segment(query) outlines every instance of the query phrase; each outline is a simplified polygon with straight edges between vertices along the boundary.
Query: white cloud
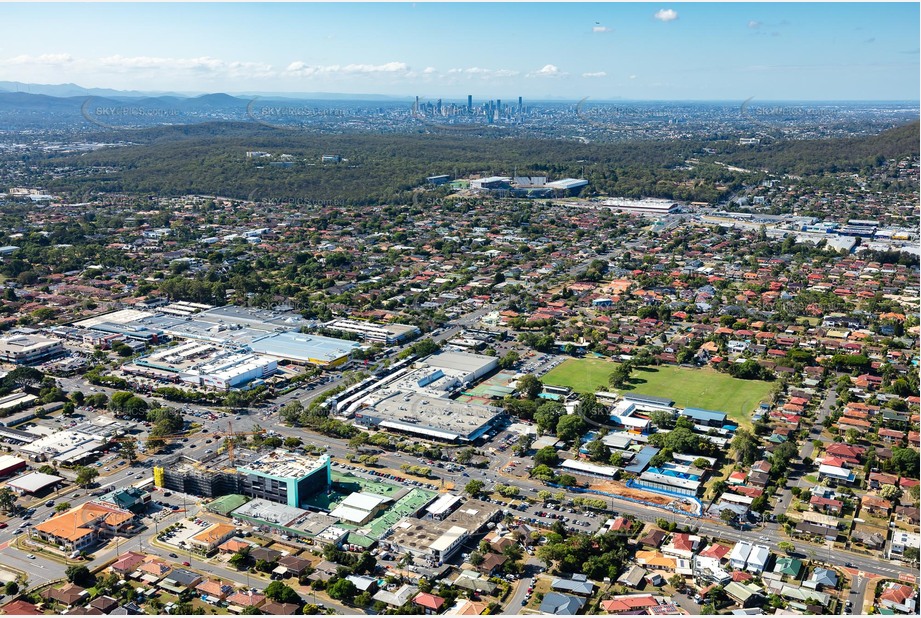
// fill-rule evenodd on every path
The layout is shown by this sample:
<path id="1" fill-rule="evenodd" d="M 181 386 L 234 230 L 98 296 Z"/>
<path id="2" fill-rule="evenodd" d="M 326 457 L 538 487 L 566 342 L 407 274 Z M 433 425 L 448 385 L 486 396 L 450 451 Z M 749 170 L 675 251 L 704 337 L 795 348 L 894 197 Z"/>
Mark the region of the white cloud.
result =
<path id="1" fill-rule="evenodd" d="M 591 72 L 583 73 L 582 76 L 584 78 L 599 78 L 606 77 L 606 72 L 602 71 L 597 72 Z"/>
<path id="2" fill-rule="evenodd" d="M 595 33 L 608 33 L 613 32 L 613 29 L 603 26 L 597 25 L 592 28 L 592 32 Z"/>
<path id="3" fill-rule="evenodd" d="M 763 24 L 759 21 L 755 20 L 750 20 L 748 23 L 748 28 L 752 29 L 756 29 L 760 28 Z"/>
<path id="4" fill-rule="evenodd" d="M 41 65 L 48 66 L 69 64 L 75 61 L 70 54 L 43 54 L 37 56 L 21 55 L 0 61 L 0 64 L 7 65 L 16 65 L 20 66 L 27 65 Z"/>
<path id="5" fill-rule="evenodd" d="M 669 9 L 661 9 L 654 14 L 654 18 L 660 21 L 665 22 L 670 22 L 678 19 L 678 14 L 675 10 Z"/>
<path id="6" fill-rule="evenodd" d="M 468 68 L 453 68 L 448 70 L 448 75 L 456 75 L 472 77 L 479 77 L 484 79 L 505 78 L 518 76 L 521 72 L 507 69 L 491 69 L 479 67 L 472 67 Z"/>
<path id="7" fill-rule="evenodd" d="M 430 66 L 428 67 L 427 67 L 423 70 L 423 74 L 432 74 L 436 72 L 436 68 Z"/>
<path id="8" fill-rule="evenodd" d="M 542 68 L 535 72 L 529 73 L 528 76 L 545 77 L 561 77 L 567 75 L 566 73 L 560 71 L 558 67 L 552 64 L 545 64 Z"/>
<path id="9" fill-rule="evenodd" d="M 348 75 L 393 74 L 406 74 L 410 72 L 410 67 L 404 62 L 391 62 L 379 65 L 365 64 L 332 65 L 320 66 L 309 65 L 301 61 L 296 61 L 291 63 L 286 67 L 285 74 L 296 77 L 304 77 Z"/>
<path id="10" fill-rule="evenodd" d="M 630 75 L 629 78 L 631 80 L 635 80 L 637 77 L 637 75 L 633 74 L 635 75 Z"/>
<path id="11" fill-rule="evenodd" d="M 27 70 L 31 68 L 35 69 L 66 70 L 71 73 L 107 73 L 124 74 L 140 72 L 152 73 L 159 72 L 172 76 L 180 74 L 205 78 L 216 77 L 248 78 L 255 77 L 269 77 L 275 74 L 270 64 L 252 62 L 228 61 L 206 56 L 194 58 L 173 58 L 146 56 L 136 56 L 130 57 L 118 55 L 95 58 L 75 58 L 68 54 L 46 54 L 36 56 L 22 55 L 0 61 L 0 65 L 22 67 Z"/>

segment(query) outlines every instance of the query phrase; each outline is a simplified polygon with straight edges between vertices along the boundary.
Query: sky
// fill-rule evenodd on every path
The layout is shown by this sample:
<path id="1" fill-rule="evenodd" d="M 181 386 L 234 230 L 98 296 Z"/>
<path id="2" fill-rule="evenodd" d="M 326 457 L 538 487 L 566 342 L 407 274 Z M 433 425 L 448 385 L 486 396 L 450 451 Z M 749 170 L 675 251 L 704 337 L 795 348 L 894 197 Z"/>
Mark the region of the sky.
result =
<path id="1" fill-rule="evenodd" d="M 919 3 L 506 3 L 413 3 L 201 4 L 0 4 L 4 35 L 0 41 L 0 80 L 149 91 L 253 93 L 302 93 L 325 92 L 459 99 L 469 94 L 479 98 L 634 100 L 743 100 L 753 97 L 760 101 L 919 100 Z"/>

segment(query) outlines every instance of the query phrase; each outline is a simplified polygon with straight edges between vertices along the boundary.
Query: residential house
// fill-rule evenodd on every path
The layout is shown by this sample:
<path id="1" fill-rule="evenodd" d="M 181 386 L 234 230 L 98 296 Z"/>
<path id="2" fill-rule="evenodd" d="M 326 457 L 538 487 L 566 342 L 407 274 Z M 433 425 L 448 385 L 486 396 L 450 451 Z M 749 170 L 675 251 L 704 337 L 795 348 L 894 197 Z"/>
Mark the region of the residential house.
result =
<path id="1" fill-rule="evenodd" d="M 119 601 L 109 596 L 104 595 L 96 598 L 91 601 L 88 606 L 99 611 L 103 614 L 108 614 L 113 610 L 119 606 Z"/>
<path id="2" fill-rule="evenodd" d="M 662 547 L 661 550 L 664 555 L 690 560 L 694 555 L 700 544 L 701 539 L 699 536 L 686 533 L 674 533 L 670 542 Z"/>
<path id="3" fill-rule="evenodd" d="M 423 609 L 425 615 L 431 615 L 438 614 L 445 603 L 445 599 L 439 596 L 428 593 L 420 592 L 412 600 L 413 605 L 420 607 Z"/>
<path id="4" fill-rule="evenodd" d="M 278 561 L 279 568 L 285 568 L 285 575 L 299 577 L 307 571 L 310 567 L 310 561 L 304 558 L 290 555 L 282 556 Z"/>
<path id="5" fill-rule="evenodd" d="M 577 615 L 582 609 L 585 604 L 585 599 L 570 595 L 553 592 L 548 592 L 544 597 L 539 608 L 540 613 L 554 615 Z"/>
<path id="6" fill-rule="evenodd" d="M 778 558 L 773 569 L 773 573 L 777 574 L 783 577 L 797 578 L 802 567 L 802 562 L 798 559 L 787 556 L 783 556 Z"/>
<path id="7" fill-rule="evenodd" d="M 130 551 L 122 555 L 114 563 L 110 565 L 109 569 L 117 575 L 124 577 L 133 572 L 146 560 L 147 556 L 141 553 Z"/>
<path id="8" fill-rule="evenodd" d="M 760 602 L 763 596 L 761 588 L 754 584 L 732 581 L 724 587 L 725 593 L 735 602 L 743 607 L 750 607 Z"/>
<path id="9" fill-rule="evenodd" d="M 739 541 L 733 548 L 729 558 L 730 566 L 735 569 L 744 569 L 752 549 L 752 544 L 745 541 Z"/>
<path id="10" fill-rule="evenodd" d="M 632 565 L 617 579 L 617 583 L 633 588 L 640 588 L 647 574 L 647 571 L 638 565 Z"/>
<path id="11" fill-rule="evenodd" d="M 833 466 L 824 464 L 820 464 L 818 470 L 818 477 L 820 481 L 827 479 L 830 485 L 841 484 L 849 485 L 854 483 L 856 479 L 856 475 L 850 470 L 841 466 Z"/>
<path id="12" fill-rule="evenodd" d="M 87 590 L 82 587 L 72 583 L 68 583 L 60 588 L 50 587 L 41 592 L 41 596 L 46 599 L 56 601 L 68 606 L 74 605 L 88 598 L 89 594 Z"/>
<path id="13" fill-rule="evenodd" d="M 601 601 L 601 607 L 607 614 L 636 614 L 639 612 L 645 613 L 659 605 L 658 601 L 650 594 L 636 594 L 632 595 L 616 595 L 610 599 Z"/>
<path id="14" fill-rule="evenodd" d="M 195 586 L 196 593 L 207 601 L 214 604 L 224 601 L 228 595 L 232 594 L 234 590 L 233 586 L 212 580 L 205 580 Z"/>
<path id="15" fill-rule="evenodd" d="M 323 560 L 316 565 L 313 572 L 308 577 L 309 580 L 314 581 L 327 581 L 337 574 L 339 565 L 329 561 Z"/>
<path id="16" fill-rule="evenodd" d="M 508 560 L 507 556 L 500 554 L 490 552 L 483 557 L 483 560 L 476 568 L 479 572 L 488 575 L 493 575 L 502 572 L 503 566 Z"/>
<path id="17" fill-rule="evenodd" d="M 665 557 L 660 551 L 650 551 L 642 550 L 635 553 L 635 561 L 640 565 L 650 570 L 661 571 L 674 572 L 676 567 L 676 562 L 674 558 Z"/>
<path id="18" fill-rule="evenodd" d="M 38 609 L 35 604 L 19 599 L 2 606 L 3 613 L 9 615 L 41 615 L 44 613 Z"/>
<path id="19" fill-rule="evenodd" d="M 245 591 L 239 591 L 229 595 L 226 599 L 228 606 L 228 611 L 238 614 L 242 614 L 247 608 L 260 608 L 266 601 L 265 595 L 250 590 Z"/>
<path id="20" fill-rule="evenodd" d="M 475 616 L 482 615 L 488 608 L 488 604 L 483 602 L 473 601 L 466 599 L 459 599 L 454 606 L 447 610 L 444 615 L 449 616 Z"/>
<path id="21" fill-rule="evenodd" d="M 646 534 L 638 539 L 638 542 L 643 545 L 646 545 L 658 548 L 667 537 L 667 533 L 657 528 L 650 531 Z"/>
<path id="22" fill-rule="evenodd" d="M 824 588 L 829 588 L 833 589 L 837 586 L 838 576 L 835 570 L 817 567 L 809 578 L 803 582 L 803 586 L 815 590 L 821 590 Z"/>
<path id="23" fill-rule="evenodd" d="M 232 554 L 237 553 L 253 546 L 253 544 L 238 538 L 232 538 L 218 545 L 218 551 L 223 554 Z"/>
<path id="24" fill-rule="evenodd" d="M 907 614 L 917 614 L 917 591 L 911 586 L 903 583 L 895 582 L 889 582 L 879 597 L 879 605 L 894 611 Z"/>
<path id="25" fill-rule="evenodd" d="M 885 485 L 898 485 L 898 476 L 886 473 L 878 472 L 872 472 L 867 476 L 868 488 L 871 489 L 878 489 Z"/>
<path id="26" fill-rule="evenodd" d="M 886 538 L 881 532 L 857 529 L 852 532 L 850 538 L 851 542 L 859 544 L 868 549 L 875 550 L 881 550 L 885 544 Z"/>
<path id="27" fill-rule="evenodd" d="M 259 609 L 264 615 L 287 616 L 295 615 L 300 610 L 300 605 L 292 603 L 282 603 L 268 599 Z"/>
<path id="28" fill-rule="evenodd" d="M 909 533 L 899 530 L 894 530 L 890 542 L 889 559 L 902 559 L 906 549 L 912 548 L 917 549 L 921 548 L 921 535 L 914 533 Z"/>
<path id="29" fill-rule="evenodd" d="M 756 545 L 752 547 L 746 563 L 746 570 L 752 573 L 760 573 L 764 571 L 771 554 L 769 548 L 763 545 Z"/>
<path id="30" fill-rule="evenodd" d="M 412 600 L 419 591 L 418 587 L 407 584 L 403 584 L 400 588 L 395 591 L 380 590 L 373 596 L 373 600 L 382 602 L 395 608 L 399 608 Z"/>
<path id="31" fill-rule="evenodd" d="M 584 596 L 591 596 L 594 590 L 595 584 L 587 579 L 586 575 L 576 574 L 570 579 L 560 578 L 554 579 L 551 583 L 551 589 L 564 592 L 576 594 Z"/>
<path id="32" fill-rule="evenodd" d="M 839 500 L 814 495 L 810 499 L 810 506 L 816 511 L 834 515 L 840 515 L 843 508 L 843 502 Z"/>
<path id="33" fill-rule="evenodd" d="M 183 592 L 194 587 L 203 580 L 203 577 L 197 573 L 183 568 L 175 568 L 159 582 L 158 586 L 163 589 L 178 595 Z"/>
<path id="34" fill-rule="evenodd" d="M 879 517 L 888 517 L 892 506 L 891 502 L 877 496 L 869 495 L 865 495 L 861 497 L 861 508 L 863 512 Z"/>

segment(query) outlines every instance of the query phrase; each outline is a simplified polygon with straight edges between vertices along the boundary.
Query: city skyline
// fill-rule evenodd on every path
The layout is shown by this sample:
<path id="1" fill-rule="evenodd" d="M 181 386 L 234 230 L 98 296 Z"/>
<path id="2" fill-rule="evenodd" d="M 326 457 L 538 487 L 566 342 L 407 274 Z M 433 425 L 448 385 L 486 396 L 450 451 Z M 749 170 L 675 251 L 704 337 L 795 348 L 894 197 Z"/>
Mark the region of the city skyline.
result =
<path id="1" fill-rule="evenodd" d="M 915 4 L 571 4 L 316 4 L 105 5 L 104 13 L 94 5 L 54 5 L 54 10 L 23 4 L 4 4 L 5 22 L 15 25 L 0 48 L 0 68 L 5 80 L 47 84 L 75 83 L 88 88 L 192 93 L 342 93 L 452 100 L 479 99 L 582 100 L 739 101 L 753 97 L 761 101 L 917 101 L 919 88 L 919 7 Z M 42 47 L 34 49 L 35 25 L 41 25 Z"/>

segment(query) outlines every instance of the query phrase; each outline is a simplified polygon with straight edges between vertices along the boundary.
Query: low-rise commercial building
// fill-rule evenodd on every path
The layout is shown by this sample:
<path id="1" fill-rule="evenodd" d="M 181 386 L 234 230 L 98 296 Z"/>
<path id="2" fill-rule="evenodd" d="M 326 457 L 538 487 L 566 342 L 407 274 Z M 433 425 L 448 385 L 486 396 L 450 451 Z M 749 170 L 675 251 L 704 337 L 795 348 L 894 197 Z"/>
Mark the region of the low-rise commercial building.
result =
<path id="1" fill-rule="evenodd" d="M 456 553 L 469 538 L 482 530 L 489 522 L 494 521 L 501 516 L 501 511 L 492 504 L 477 500 L 468 500 L 465 504 L 440 521 L 424 520 L 412 517 L 403 519 L 393 527 L 393 533 L 389 540 L 403 551 L 408 552 L 418 557 L 436 562 L 443 562 Z"/>
<path id="2" fill-rule="evenodd" d="M 64 354 L 64 347 L 62 341 L 29 334 L 17 334 L 11 336 L 0 338 L 0 361 L 10 362 L 21 365 L 32 365 L 56 358 Z"/>
<path id="3" fill-rule="evenodd" d="M 392 323 L 386 324 L 375 324 L 363 321 L 344 319 L 336 319 L 324 325 L 328 329 L 351 333 L 358 335 L 364 340 L 390 345 L 398 343 L 417 335 L 421 332 L 418 327 L 410 325 Z"/>
<path id="4" fill-rule="evenodd" d="M 64 547 L 67 551 L 77 551 L 86 549 L 101 539 L 110 538 L 114 535 L 127 533 L 135 524 L 135 515 L 130 511 L 109 505 L 91 501 L 54 516 L 32 527 L 33 535 L 51 544 Z"/>

